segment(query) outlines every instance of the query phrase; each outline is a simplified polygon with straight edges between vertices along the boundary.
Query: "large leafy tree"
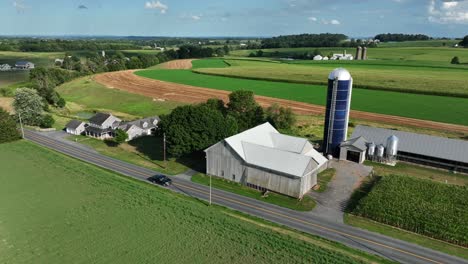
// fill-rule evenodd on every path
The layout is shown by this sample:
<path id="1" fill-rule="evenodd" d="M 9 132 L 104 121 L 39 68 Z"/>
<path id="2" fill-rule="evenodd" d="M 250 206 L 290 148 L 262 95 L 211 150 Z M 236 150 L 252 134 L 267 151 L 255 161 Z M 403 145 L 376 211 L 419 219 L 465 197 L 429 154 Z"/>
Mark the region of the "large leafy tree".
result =
<path id="1" fill-rule="evenodd" d="M 255 101 L 254 94 L 252 91 L 239 90 L 234 92 L 229 95 L 229 102 L 227 105 L 227 113 L 236 119 L 238 124 L 239 130 L 243 131 L 258 125 L 264 122 L 264 112 L 262 107 Z"/>
<path id="2" fill-rule="evenodd" d="M 166 135 L 168 146 L 168 152 L 173 156 L 177 157 L 195 152 L 200 151 L 227 137 L 234 135 L 237 131 L 237 124 L 235 119 L 229 116 L 225 117 L 221 112 L 206 105 L 193 105 L 177 107 L 171 114 L 161 117 L 160 128 Z"/>
<path id="3" fill-rule="evenodd" d="M 124 143 L 129 137 L 129 136 L 125 131 L 121 129 L 117 129 L 115 133 L 114 141 L 118 144 Z"/>
<path id="4" fill-rule="evenodd" d="M 43 103 L 42 99 L 38 94 L 36 90 L 28 88 L 20 88 L 16 90 L 14 101 L 13 104 L 16 113 L 21 116 L 23 123 L 29 125 L 39 125 L 42 120 L 41 114 L 43 110 Z"/>
<path id="5" fill-rule="evenodd" d="M 18 132 L 15 119 L 7 112 L 4 109 L 0 108 L 0 143 L 10 142 L 16 140 L 20 138 L 20 136 Z"/>
<path id="6" fill-rule="evenodd" d="M 269 122 L 275 127 L 279 129 L 290 129 L 296 122 L 296 118 L 294 114 L 291 109 L 292 108 L 286 108 L 282 107 L 277 104 L 274 104 L 266 109 L 266 118 L 268 122 Z"/>

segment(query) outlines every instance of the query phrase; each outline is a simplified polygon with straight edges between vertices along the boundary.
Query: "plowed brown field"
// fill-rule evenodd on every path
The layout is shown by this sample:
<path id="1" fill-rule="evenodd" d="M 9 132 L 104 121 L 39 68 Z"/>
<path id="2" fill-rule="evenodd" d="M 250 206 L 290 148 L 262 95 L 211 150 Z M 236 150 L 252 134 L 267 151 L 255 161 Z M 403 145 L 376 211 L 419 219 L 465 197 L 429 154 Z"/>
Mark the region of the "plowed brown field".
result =
<path id="1" fill-rule="evenodd" d="M 218 98 L 227 101 L 230 91 L 225 91 L 198 87 L 160 81 L 142 77 L 135 75 L 133 70 L 125 71 L 105 73 L 95 76 L 96 81 L 108 87 L 122 90 L 150 97 L 159 100 L 165 100 L 188 103 L 196 103 L 203 102 L 210 98 Z M 403 117 L 394 116 L 365 112 L 352 110 L 351 113 L 351 118 L 380 122 L 390 124 L 404 125 L 409 126 L 455 132 L 468 133 L 468 126 L 449 124 Z M 324 114 L 326 109 L 322 106 L 293 101 L 262 96 L 255 96 L 258 103 L 264 107 L 277 103 L 282 106 L 289 107 L 297 114 Z M 185 67 L 188 65 L 185 59 L 183 63 L 178 61 L 172 62 L 173 70 L 178 64 Z"/>
<path id="2" fill-rule="evenodd" d="M 192 63 L 193 59 L 182 59 L 180 60 L 175 60 L 163 63 L 157 66 L 160 68 L 163 69 L 191 69 L 192 67 Z"/>

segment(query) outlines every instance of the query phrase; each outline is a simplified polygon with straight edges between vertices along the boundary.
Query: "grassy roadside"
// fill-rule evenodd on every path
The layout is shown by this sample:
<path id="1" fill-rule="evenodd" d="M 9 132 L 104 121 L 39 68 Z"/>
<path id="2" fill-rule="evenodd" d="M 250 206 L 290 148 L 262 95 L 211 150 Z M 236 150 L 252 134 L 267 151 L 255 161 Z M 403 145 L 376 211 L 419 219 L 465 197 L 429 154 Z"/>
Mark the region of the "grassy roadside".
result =
<path id="1" fill-rule="evenodd" d="M 163 160 L 163 154 L 162 139 L 158 137 L 144 137 L 138 138 L 129 142 L 118 145 L 103 141 L 83 136 L 70 136 L 68 139 L 88 146 L 94 149 L 101 154 L 107 156 L 153 170 L 164 174 L 175 175 L 182 173 L 188 170 L 188 166 L 193 165 L 198 161 L 195 157 L 188 157 L 181 159 L 169 159 L 166 164 Z"/>
<path id="2" fill-rule="evenodd" d="M 262 197 L 262 192 L 253 189 L 242 185 L 238 183 L 232 182 L 222 179 L 216 177 L 212 177 L 212 186 L 215 188 L 230 192 L 276 205 L 287 208 L 299 211 L 309 211 L 313 209 L 316 204 L 314 200 L 310 197 L 306 196 L 301 200 L 270 192 L 267 197 Z M 200 173 L 191 177 L 193 182 L 208 186 L 210 181 L 210 177 L 204 174 Z"/>
<path id="3" fill-rule="evenodd" d="M 317 181 L 319 185 L 319 187 L 317 190 L 313 190 L 320 193 L 327 191 L 328 183 L 332 180 L 336 173 L 336 169 L 332 168 L 329 168 L 321 172 L 317 175 Z"/>
<path id="4" fill-rule="evenodd" d="M 452 255 L 468 259 L 468 249 L 458 246 L 442 241 L 434 239 L 411 232 L 410 232 L 377 222 L 362 217 L 356 216 L 348 213 L 344 215 L 344 220 L 346 224 L 364 229 L 391 237 L 403 240 L 412 243 L 416 244 L 439 251 Z"/>

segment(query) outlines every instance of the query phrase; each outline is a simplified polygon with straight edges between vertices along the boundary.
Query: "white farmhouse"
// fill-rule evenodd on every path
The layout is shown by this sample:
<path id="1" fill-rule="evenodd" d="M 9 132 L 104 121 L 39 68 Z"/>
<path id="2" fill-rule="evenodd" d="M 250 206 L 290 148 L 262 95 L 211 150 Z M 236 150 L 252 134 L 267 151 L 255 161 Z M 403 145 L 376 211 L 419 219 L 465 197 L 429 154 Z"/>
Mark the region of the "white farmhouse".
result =
<path id="1" fill-rule="evenodd" d="M 0 67 L 0 71 L 9 71 L 13 68 L 8 64 L 1 64 Z"/>

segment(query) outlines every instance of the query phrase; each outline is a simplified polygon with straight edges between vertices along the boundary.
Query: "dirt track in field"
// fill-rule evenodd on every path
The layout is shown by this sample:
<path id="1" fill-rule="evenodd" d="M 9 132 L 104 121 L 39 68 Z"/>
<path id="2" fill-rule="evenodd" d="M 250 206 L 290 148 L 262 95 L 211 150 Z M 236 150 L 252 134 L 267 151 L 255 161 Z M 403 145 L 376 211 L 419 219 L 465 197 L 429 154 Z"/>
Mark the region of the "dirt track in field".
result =
<path id="1" fill-rule="evenodd" d="M 118 89 L 150 97 L 157 101 L 172 101 L 188 103 L 196 103 L 203 102 L 210 98 L 218 98 L 227 101 L 230 91 L 225 91 L 198 87 L 155 80 L 134 75 L 133 70 L 106 73 L 95 76 L 96 81 L 110 88 Z M 401 117 L 352 110 L 351 113 L 352 118 L 378 122 L 383 123 L 410 126 L 438 130 L 468 133 L 468 126 L 441 123 L 437 122 Z M 296 114 L 325 114 L 325 108 L 321 106 L 288 100 L 261 96 L 256 96 L 256 99 L 261 106 L 267 107 L 277 102 L 280 106 L 290 107 Z M 183 62 L 171 62 L 172 69 L 178 66 L 187 67 L 187 61 Z"/>

